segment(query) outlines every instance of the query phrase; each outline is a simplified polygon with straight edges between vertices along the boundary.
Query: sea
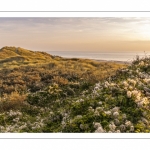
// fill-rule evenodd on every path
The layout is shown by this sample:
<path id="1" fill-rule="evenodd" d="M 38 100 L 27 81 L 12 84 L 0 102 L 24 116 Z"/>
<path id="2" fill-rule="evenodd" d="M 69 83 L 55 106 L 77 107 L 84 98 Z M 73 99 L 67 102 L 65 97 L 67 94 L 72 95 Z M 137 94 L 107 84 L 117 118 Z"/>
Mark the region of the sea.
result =
<path id="1" fill-rule="evenodd" d="M 59 56 L 67 58 L 81 58 L 92 59 L 99 60 L 116 61 L 120 61 L 131 62 L 137 58 L 137 55 L 140 59 L 141 58 L 149 57 L 150 56 L 150 52 L 94 52 L 72 51 L 47 51 L 47 53 L 48 53 L 55 56 Z"/>

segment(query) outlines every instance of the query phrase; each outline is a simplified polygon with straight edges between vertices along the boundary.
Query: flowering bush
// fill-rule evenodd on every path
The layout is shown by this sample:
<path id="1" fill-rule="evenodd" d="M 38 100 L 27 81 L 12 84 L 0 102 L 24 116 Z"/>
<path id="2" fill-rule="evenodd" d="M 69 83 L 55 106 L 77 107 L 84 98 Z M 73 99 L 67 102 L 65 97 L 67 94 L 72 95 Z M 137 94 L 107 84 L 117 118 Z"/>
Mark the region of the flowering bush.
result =
<path id="1" fill-rule="evenodd" d="M 42 69 L 37 71 L 34 67 L 29 68 L 31 72 L 27 72 L 33 79 L 37 81 L 33 86 L 31 83 L 23 88 L 31 87 L 31 91 L 26 89 L 26 93 L 19 92 L 13 92 L 13 87 L 8 88 L 6 85 L 10 83 L 10 78 L 19 77 L 20 81 L 14 80 L 14 85 L 19 84 L 25 84 L 22 80 L 22 74 L 17 72 L 10 73 L 10 77 L 8 80 L 5 76 L 5 83 L 2 79 L 0 82 L 0 86 L 4 85 L 0 92 L 8 90 L 12 96 L 12 97 L 4 93 L 1 96 L 0 102 L 1 106 L 0 115 L 0 132 L 72 132 L 70 133 L 79 132 L 106 133 L 121 133 L 125 132 L 130 133 L 137 133 L 142 132 L 146 133 L 150 132 L 150 79 L 149 70 L 150 72 L 150 58 L 136 59 L 132 64 L 125 68 L 117 70 L 117 73 L 104 79 L 97 77 L 97 70 L 100 64 L 89 61 L 88 64 L 82 64 L 81 72 L 76 72 L 70 69 L 74 68 L 79 69 L 78 63 L 84 61 L 82 60 L 74 59 L 72 63 L 68 62 L 68 65 L 63 59 L 63 63 L 66 68 L 61 71 L 61 65 L 57 62 L 49 63 L 48 66 L 42 66 L 53 70 L 57 66 L 59 69 L 52 72 Z M 15 105 L 15 99 L 20 99 L 19 103 Z M 41 73 L 34 78 L 33 74 L 39 72 Z M 31 82 L 29 76 L 24 79 Z M 89 70 L 93 68 L 93 73 Z M 67 70 L 67 66 L 71 68 Z M 0 76 L 3 77 L 1 72 Z M 94 73 L 94 67 L 96 68 Z M 16 89 L 20 86 L 16 86 Z M 74 65 L 70 64 L 74 63 Z M 68 71 L 68 73 L 64 70 Z"/>

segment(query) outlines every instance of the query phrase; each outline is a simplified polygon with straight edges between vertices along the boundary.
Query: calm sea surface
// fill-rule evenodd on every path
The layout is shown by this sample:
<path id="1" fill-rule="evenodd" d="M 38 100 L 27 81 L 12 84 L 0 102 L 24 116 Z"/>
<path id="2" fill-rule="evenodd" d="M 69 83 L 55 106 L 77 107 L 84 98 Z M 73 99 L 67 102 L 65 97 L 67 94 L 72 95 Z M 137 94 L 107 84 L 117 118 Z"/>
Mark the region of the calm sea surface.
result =
<path id="1" fill-rule="evenodd" d="M 141 58 L 146 57 L 144 56 L 148 57 L 150 56 L 150 52 L 148 53 L 141 52 L 137 52 L 133 53 L 134 52 L 124 53 L 116 53 L 118 52 L 111 53 L 107 52 L 109 53 L 99 52 L 88 52 L 72 51 L 47 51 L 48 54 L 49 52 L 49 54 L 63 57 L 70 58 L 86 58 L 90 59 L 103 60 L 125 61 L 131 61 L 135 60 L 135 59 L 137 55 Z"/>

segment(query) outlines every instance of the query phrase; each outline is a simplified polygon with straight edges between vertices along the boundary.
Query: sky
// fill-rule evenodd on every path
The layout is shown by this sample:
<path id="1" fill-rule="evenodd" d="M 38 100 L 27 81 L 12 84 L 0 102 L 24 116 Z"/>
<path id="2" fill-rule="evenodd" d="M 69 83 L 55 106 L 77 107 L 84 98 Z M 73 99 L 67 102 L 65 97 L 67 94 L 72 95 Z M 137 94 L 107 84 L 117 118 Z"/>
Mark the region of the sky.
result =
<path id="1" fill-rule="evenodd" d="M 37 51 L 85 51 L 108 52 L 132 52 L 139 51 L 144 52 L 142 51 L 150 52 L 150 18 L 143 18 L 145 17 L 139 18 L 132 17 L 126 18 L 110 17 L 84 18 L 80 17 L 76 18 L 63 17 L 59 18 L 52 17 L 44 18 L 8 18 L 2 17 L 4 18 L 0 18 L 0 47 L 9 46 L 14 46 Z"/>

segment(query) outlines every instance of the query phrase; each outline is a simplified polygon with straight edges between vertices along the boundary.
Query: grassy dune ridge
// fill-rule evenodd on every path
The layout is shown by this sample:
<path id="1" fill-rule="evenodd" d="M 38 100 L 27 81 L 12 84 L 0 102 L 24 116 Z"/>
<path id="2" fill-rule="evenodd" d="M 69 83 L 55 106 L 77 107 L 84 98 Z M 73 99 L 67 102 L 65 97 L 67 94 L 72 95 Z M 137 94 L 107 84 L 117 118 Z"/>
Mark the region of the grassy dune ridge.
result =
<path id="1" fill-rule="evenodd" d="M 3 132 L 81 132 L 97 132 L 101 133 L 114 132 L 150 132 L 149 119 L 150 119 L 149 104 L 150 89 L 149 84 L 150 79 L 149 74 L 150 58 L 137 59 L 128 65 L 111 62 L 102 62 L 86 59 L 68 58 L 64 58 L 57 56 L 53 56 L 43 52 L 36 52 L 14 47 L 3 47 L 0 51 L 0 96 L 1 94 L 0 103 L 1 108 L 0 111 L 0 131 Z"/>

